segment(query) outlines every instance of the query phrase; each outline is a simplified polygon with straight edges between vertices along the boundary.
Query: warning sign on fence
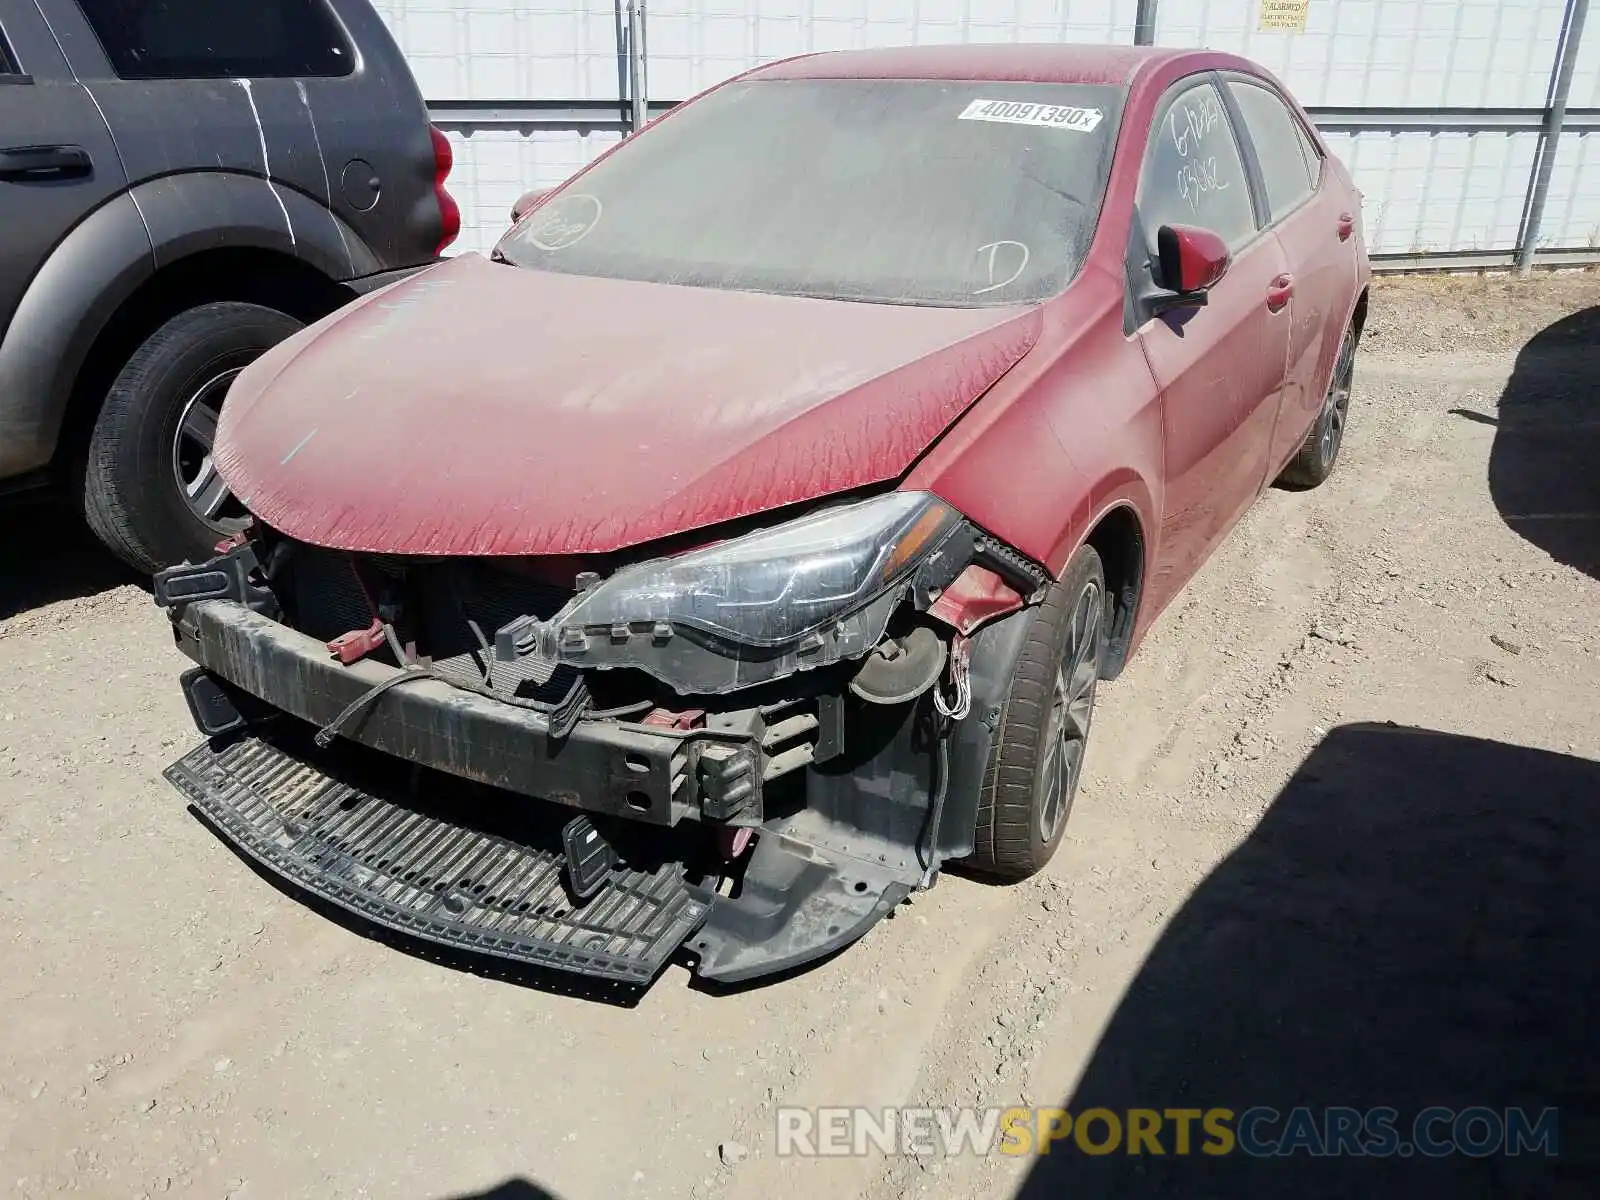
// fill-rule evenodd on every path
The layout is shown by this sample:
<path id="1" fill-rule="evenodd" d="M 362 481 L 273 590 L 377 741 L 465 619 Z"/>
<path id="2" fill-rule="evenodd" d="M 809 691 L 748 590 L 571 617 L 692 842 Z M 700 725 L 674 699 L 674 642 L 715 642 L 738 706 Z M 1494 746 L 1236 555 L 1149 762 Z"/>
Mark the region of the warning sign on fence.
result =
<path id="1" fill-rule="evenodd" d="M 1259 28 L 1263 30 L 1301 32 L 1306 30 L 1309 0 L 1261 0 Z"/>

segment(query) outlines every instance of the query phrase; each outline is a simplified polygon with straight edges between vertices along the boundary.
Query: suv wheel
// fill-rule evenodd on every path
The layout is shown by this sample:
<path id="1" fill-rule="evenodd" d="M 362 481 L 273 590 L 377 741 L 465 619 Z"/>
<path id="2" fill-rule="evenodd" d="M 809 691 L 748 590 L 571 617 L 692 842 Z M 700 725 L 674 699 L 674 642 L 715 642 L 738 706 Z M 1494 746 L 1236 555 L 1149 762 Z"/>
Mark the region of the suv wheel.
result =
<path id="1" fill-rule="evenodd" d="M 276 310 L 251 304 L 228 302 L 202 305 L 172 318 L 143 343 L 118 375 L 105 400 L 93 430 L 85 476 L 84 507 L 91 528 L 115 553 L 146 573 L 188 559 L 199 562 L 210 555 L 216 542 L 242 526 L 247 516 L 215 470 L 210 453 L 226 391 L 239 373 L 262 353 L 301 328 L 299 320 Z"/>

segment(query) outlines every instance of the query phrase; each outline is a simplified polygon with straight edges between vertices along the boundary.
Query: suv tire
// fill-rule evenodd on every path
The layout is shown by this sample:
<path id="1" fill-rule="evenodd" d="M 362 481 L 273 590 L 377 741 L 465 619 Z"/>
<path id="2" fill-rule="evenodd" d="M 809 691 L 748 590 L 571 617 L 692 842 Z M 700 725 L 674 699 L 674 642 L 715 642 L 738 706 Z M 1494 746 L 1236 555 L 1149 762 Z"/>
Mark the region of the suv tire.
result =
<path id="1" fill-rule="evenodd" d="M 246 303 L 218 302 L 191 308 L 166 322 L 140 346 L 113 382 L 93 428 L 84 480 L 84 509 L 89 526 L 112 550 L 136 568 L 149 573 L 183 560 L 203 561 L 221 538 L 242 527 L 247 518 L 215 473 L 209 456 L 216 415 L 234 377 L 264 352 L 302 328 L 300 320 L 274 309 Z"/>

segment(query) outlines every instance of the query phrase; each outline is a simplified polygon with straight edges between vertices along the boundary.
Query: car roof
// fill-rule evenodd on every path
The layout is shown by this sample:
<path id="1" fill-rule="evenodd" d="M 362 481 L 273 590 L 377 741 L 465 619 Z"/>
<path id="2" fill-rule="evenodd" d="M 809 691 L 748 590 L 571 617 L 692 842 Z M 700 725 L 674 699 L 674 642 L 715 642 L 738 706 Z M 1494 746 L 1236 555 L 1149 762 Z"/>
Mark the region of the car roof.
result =
<path id="1" fill-rule="evenodd" d="M 839 78 L 890 78 L 1044 82 L 1128 86 L 1137 72 L 1187 58 L 1195 58 L 1197 70 L 1213 65 L 1217 55 L 1194 50 L 1097 44 L 1029 43 L 943 45 L 821 52 L 780 61 L 752 71 L 745 77 L 763 79 Z"/>

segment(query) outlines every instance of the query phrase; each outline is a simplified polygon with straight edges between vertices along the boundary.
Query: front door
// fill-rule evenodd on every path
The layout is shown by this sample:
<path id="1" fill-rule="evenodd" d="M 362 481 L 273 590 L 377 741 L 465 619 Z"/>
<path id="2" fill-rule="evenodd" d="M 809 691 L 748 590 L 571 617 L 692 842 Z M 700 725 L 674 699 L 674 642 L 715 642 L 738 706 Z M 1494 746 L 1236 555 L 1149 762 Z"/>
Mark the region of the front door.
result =
<path id="1" fill-rule="evenodd" d="M 1291 314 L 1286 259 L 1276 239 L 1260 227 L 1241 154 L 1215 84 L 1207 80 L 1179 84 L 1152 133 L 1140 180 L 1136 223 L 1148 245 L 1132 247 L 1147 263 L 1153 255 L 1156 229 L 1165 224 L 1199 226 L 1222 236 L 1233 255 L 1227 273 L 1209 292 L 1205 306 L 1171 311 L 1144 322 L 1136 333 L 1162 395 L 1166 464 L 1165 498 L 1153 580 L 1159 604 L 1171 597 L 1256 496 L 1265 467 L 1285 369 Z"/>
<path id="2" fill-rule="evenodd" d="M 92 99 L 73 76 L 32 0 L 0 0 L 0 346 L 20 301 L 53 249 L 85 216 L 124 188 L 124 175 L 108 130 Z M 0 477 L 38 467 L 47 453 L 36 428 L 16 428 L 5 414 L 37 414 L 38 406 L 15 394 L 29 386 L 0 372 Z"/>

